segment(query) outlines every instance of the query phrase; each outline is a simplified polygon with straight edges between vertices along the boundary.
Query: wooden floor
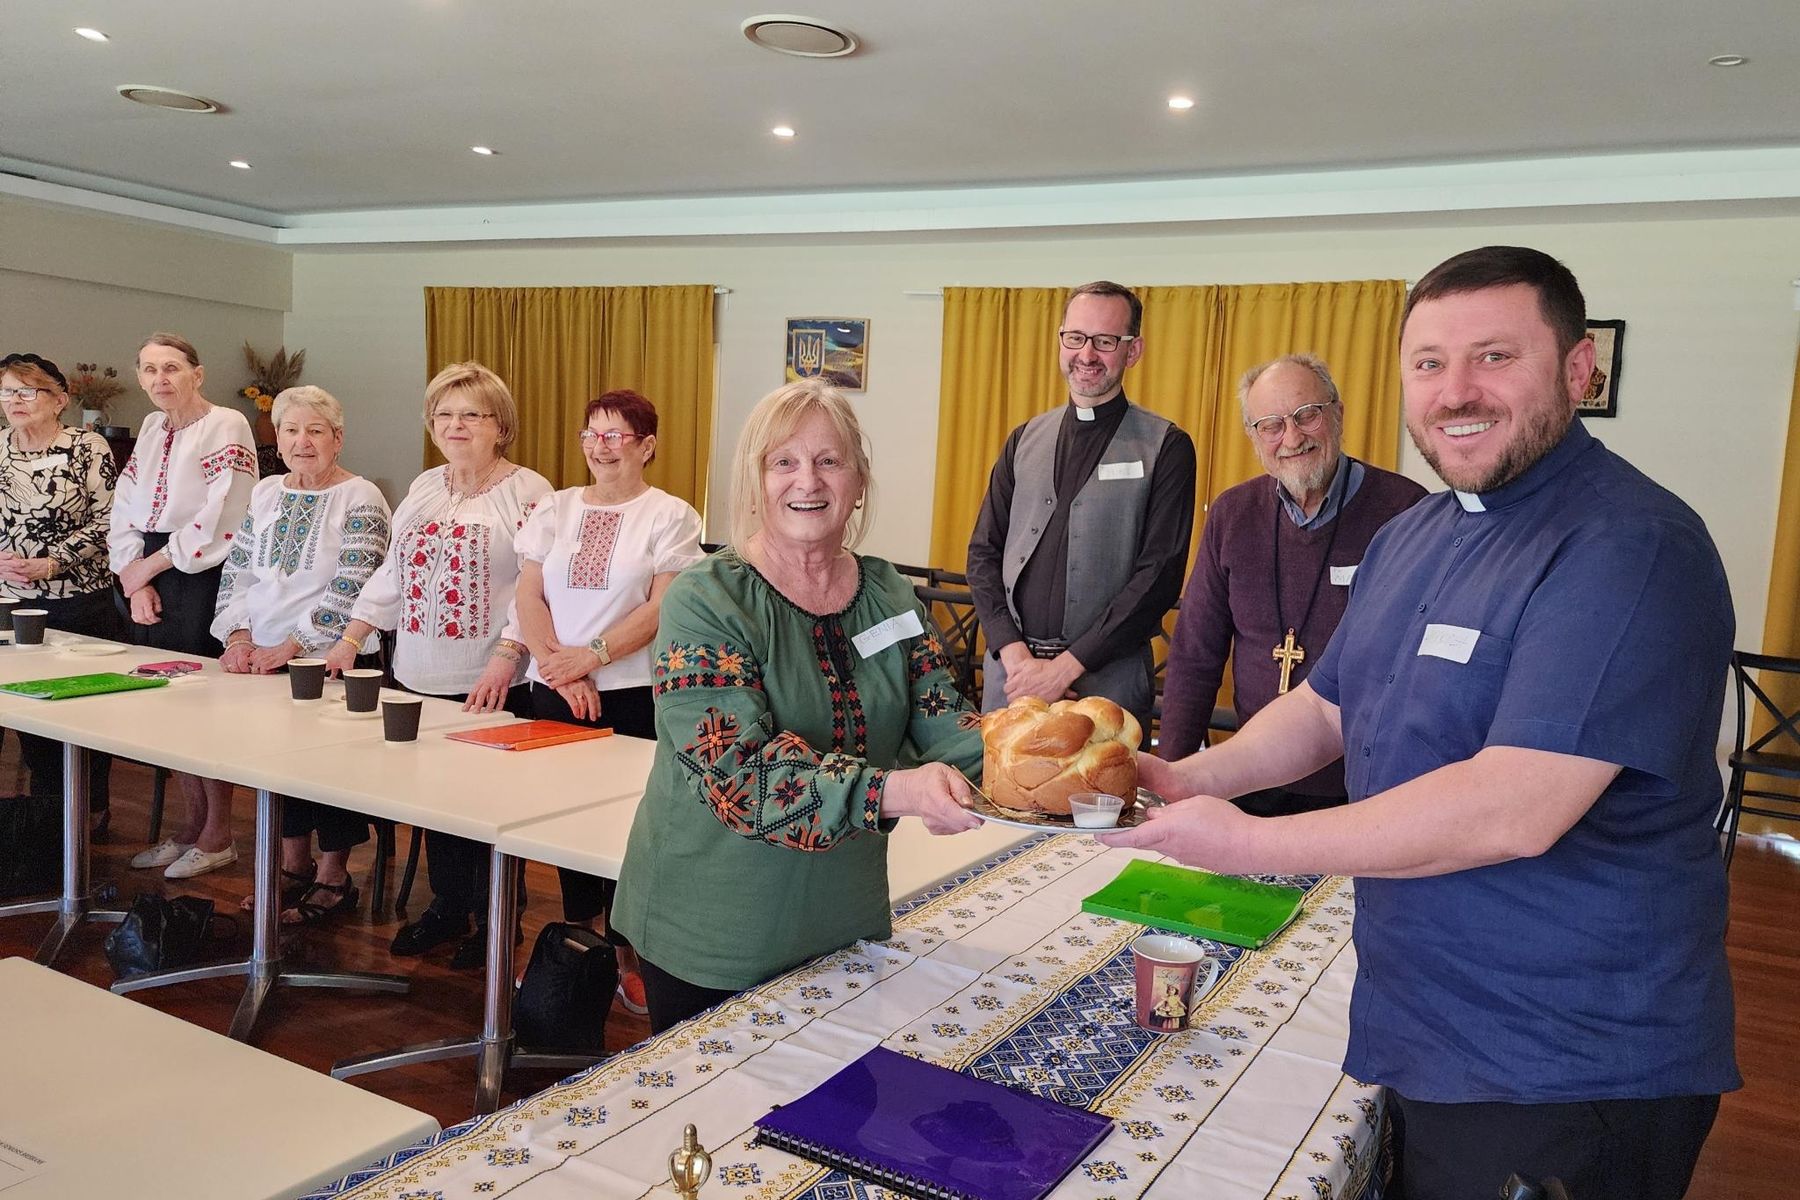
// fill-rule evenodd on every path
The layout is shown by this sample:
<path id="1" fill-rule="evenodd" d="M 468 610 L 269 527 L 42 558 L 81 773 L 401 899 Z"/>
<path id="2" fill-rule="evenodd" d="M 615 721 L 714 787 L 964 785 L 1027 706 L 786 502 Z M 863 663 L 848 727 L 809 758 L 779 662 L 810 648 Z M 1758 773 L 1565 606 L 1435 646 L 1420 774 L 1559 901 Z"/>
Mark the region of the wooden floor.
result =
<path id="1" fill-rule="evenodd" d="M 1747 1086 L 1724 1098 L 1716 1127 L 1701 1159 L 1690 1195 L 1695 1200 L 1776 1200 L 1800 1193 L 1800 941 L 1800 842 L 1776 838 L 1742 838 L 1732 870 L 1733 895 L 1728 944 L 1736 991 L 1739 1059 Z M 467 1035 L 480 1025 L 481 973 L 448 969 L 449 945 L 422 959 L 393 959 L 386 948 L 401 918 L 370 915 L 366 884 L 373 843 L 355 854 L 351 866 L 365 894 L 359 914 L 304 933 L 289 951 L 296 959 L 330 969 L 402 972 L 414 981 L 411 996 L 390 998 L 319 991 L 281 991 L 266 1012 L 256 1041 L 260 1048 L 321 1071 L 341 1057 L 428 1039 Z M 130 871 L 126 860 L 142 846 L 147 823 L 150 772 L 132 763 L 115 766 L 113 831 L 94 847 L 94 880 L 118 885 L 122 908 L 139 890 L 206 895 L 231 913 L 250 886 L 253 797 L 240 790 L 235 821 L 241 859 L 233 867 L 178 884 L 164 882 L 159 871 Z M 431 1114 L 447 1127 L 469 1115 L 473 1101 L 473 1068 L 469 1059 L 362 1076 L 354 1083 Z M 133 998 L 219 1032 L 227 1027 L 242 989 L 239 981 L 219 981 L 138 992 Z M 530 894 L 520 963 L 541 923 L 561 916 L 555 872 L 533 864 L 526 869 Z M 99 946 L 107 927 L 93 926 L 79 933 L 58 967 L 102 987 L 112 978 Z M 0 955 L 32 955 L 49 920 L 43 916 L 0 920 Z M 608 1050 L 632 1045 L 648 1033 L 646 1023 L 615 1006 L 608 1021 Z M 19 790 L 16 739 L 8 735 L 0 755 L 0 795 Z M 508 1078 L 508 1100 L 554 1083 L 553 1074 L 515 1072 Z M 237 941 L 221 944 L 221 953 L 244 954 L 249 946 L 246 920 Z M 422 873 L 410 907 L 415 915 L 430 898 Z"/>

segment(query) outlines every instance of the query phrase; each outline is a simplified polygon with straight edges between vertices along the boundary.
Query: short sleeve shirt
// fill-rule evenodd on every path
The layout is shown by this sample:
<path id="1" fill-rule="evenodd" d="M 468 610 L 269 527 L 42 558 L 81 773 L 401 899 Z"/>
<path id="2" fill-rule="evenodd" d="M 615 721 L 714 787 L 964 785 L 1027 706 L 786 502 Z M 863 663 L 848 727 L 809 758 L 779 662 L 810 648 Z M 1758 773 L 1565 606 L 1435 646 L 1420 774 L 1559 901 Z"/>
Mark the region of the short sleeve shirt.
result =
<path id="1" fill-rule="evenodd" d="M 1598 443 L 1577 421 L 1559 444 L 1520 478 L 1493 493 L 1432 495 L 1379 532 L 1358 571 L 1347 613 L 1308 682 L 1341 710 L 1348 794 L 1354 803 L 1496 745 L 1530 748 L 1606 761 L 1623 769 L 1587 813 L 1543 855 L 1425 879 L 1358 879 L 1357 956 L 1346 1073 L 1427 1102 L 1553 1102 L 1716 1093 L 1741 1085 L 1733 1058 L 1733 1003 L 1723 944 L 1727 889 L 1711 823 L 1722 794 L 1715 750 L 1735 621 L 1722 564 L 1702 521 L 1690 508 Z"/>

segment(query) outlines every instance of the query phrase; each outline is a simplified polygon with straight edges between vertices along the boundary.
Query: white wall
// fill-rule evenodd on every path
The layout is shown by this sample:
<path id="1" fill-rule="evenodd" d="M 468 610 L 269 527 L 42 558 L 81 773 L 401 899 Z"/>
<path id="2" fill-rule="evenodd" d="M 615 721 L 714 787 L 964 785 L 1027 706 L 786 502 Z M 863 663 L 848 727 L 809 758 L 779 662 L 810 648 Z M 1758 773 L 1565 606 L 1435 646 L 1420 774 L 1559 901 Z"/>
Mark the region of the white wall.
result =
<path id="1" fill-rule="evenodd" d="M 904 292 L 950 285 L 1063 285 L 1101 276 L 1135 284 L 1229 283 L 1386 277 L 1415 279 L 1437 261 L 1468 247 L 1497 242 L 1531 244 L 1563 258 L 1582 281 L 1593 316 L 1627 321 L 1618 419 L 1589 422 L 1599 437 L 1695 506 L 1714 532 L 1732 580 L 1742 646 L 1759 642 L 1799 323 L 1789 282 L 1800 270 L 1800 216 L 1572 221 L 1548 213 L 1541 221 L 1488 224 L 1441 220 L 1412 227 L 1313 227 L 1130 235 L 1076 230 L 1056 235 L 789 241 L 748 239 L 296 253 L 287 344 L 309 350 L 308 379 L 335 392 L 352 413 L 349 461 L 394 492 L 419 466 L 424 286 L 712 283 L 733 289 L 718 302 L 719 397 L 713 492 L 724 497 L 724 464 L 749 407 L 782 378 L 784 320 L 804 315 L 871 318 L 868 390 L 859 403 L 875 447 L 879 517 L 866 548 L 908 562 L 927 558 L 936 449 L 941 303 Z M 1408 445 L 1402 469 L 1432 486 L 1439 486 Z M 725 528 L 722 503 L 715 501 L 708 528 L 716 536 Z"/>
<path id="2" fill-rule="evenodd" d="M 72 376 L 77 360 L 115 367 L 127 391 L 111 403 L 108 421 L 135 427 L 151 407 L 133 378 L 135 353 L 145 335 L 160 329 L 180 333 L 196 345 L 208 374 L 204 391 L 214 402 L 229 403 L 248 380 L 240 348 L 247 339 L 266 355 L 281 344 L 291 285 L 291 255 L 286 251 L 121 219 L 0 199 L 0 352 L 30 351 L 44 355 Z M 234 401 L 246 414 L 254 411 L 241 401 Z"/>

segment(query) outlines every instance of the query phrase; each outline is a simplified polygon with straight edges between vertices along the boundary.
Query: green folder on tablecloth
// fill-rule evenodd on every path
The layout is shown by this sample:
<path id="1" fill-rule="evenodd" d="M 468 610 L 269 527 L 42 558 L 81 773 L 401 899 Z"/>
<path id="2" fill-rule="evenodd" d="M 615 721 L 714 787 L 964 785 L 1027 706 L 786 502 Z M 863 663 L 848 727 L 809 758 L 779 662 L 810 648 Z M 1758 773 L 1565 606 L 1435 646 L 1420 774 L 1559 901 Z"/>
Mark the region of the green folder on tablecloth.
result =
<path id="1" fill-rule="evenodd" d="M 1300 910 L 1305 894 L 1302 889 L 1274 885 L 1139 859 L 1131 861 L 1112 882 L 1083 900 L 1081 907 L 1087 912 L 1255 949 L 1291 922 Z"/>
<path id="2" fill-rule="evenodd" d="M 163 678 L 151 679 L 114 672 L 102 672 L 11 683 L 0 686 L 1 692 L 37 699 L 57 700 L 127 691 L 166 687 L 169 681 Z"/>

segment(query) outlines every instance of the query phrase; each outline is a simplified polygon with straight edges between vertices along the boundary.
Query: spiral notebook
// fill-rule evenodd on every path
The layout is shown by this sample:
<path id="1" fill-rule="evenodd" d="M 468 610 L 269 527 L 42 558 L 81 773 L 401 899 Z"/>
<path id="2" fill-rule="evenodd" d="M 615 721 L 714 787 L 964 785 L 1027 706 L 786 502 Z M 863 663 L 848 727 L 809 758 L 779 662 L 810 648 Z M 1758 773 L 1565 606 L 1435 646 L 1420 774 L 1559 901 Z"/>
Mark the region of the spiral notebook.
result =
<path id="1" fill-rule="evenodd" d="M 759 1141 L 921 1200 L 1039 1200 L 1103 1140 L 1114 1124 L 1110 1118 L 876 1047 L 793 1103 L 777 1107 L 756 1123 Z"/>

